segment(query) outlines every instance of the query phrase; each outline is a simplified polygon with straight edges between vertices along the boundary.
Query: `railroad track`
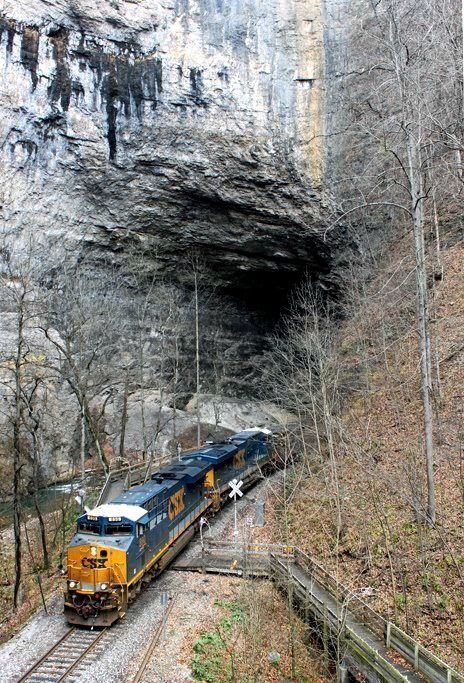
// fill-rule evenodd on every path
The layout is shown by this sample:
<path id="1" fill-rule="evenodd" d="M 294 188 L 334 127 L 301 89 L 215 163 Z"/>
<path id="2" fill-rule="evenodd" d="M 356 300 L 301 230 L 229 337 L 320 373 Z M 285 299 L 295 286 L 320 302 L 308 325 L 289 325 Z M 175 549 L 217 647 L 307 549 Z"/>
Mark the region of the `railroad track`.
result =
<path id="1" fill-rule="evenodd" d="M 106 628 L 98 631 L 71 628 L 52 648 L 19 679 L 17 683 L 58 683 L 67 679 L 90 653 L 97 649 L 97 645 L 107 630 Z"/>
<path id="2" fill-rule="evenodd" d="M 132 680 L 132 683 L 140 683 L 147 668 L 151 660 L 152 656 L 161 636 L 174 603 L 174 598 L 171 598 L 165 609 L 161 620 L 154 632 L 139 668 L 136 674 Z"/>

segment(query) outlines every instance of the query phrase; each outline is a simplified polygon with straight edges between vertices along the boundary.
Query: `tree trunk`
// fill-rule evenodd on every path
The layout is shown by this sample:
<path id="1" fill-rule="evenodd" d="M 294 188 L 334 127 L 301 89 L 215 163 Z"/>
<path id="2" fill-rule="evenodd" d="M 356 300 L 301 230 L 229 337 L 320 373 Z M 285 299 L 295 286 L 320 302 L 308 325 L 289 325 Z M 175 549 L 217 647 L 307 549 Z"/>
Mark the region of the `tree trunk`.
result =
<path id="1" fill-rule="evenodd" d="M 93 441 L 99 459 L 104 469 L 105 475 L 109 475 L 110 468 L 109 463 L 102 448 L 98 432 L 98 426 L 93 419 L 87 399 L 85 395 L 81 395 L 81 408 L 84 419 Z M 82 473 L 85 477 L 85 472 Z"/>
<path id="2" fill-rule="evenodd" d="M 120 436 L 118 465 L 121 467 L 124 460 L 125 438 L 127 419 L 128 390 L 128 377 L 126 376 L 124 387 L 123 404 L 122 408 L 121 423 L 121 431 Z"/>
<path id="3" fill-rule="evenodd" d="M 84 405 L 81 399 L 81 416 L 80 414 L 81 424 L 80 458 L 81 464 L 81 485 L 83 489 L 85 485 L 85 451 L 86 441 L 85 420 L 85 416 Z"/>
<path id="4" fill-rule="evenodd" d="M 420 151 L 418 147 L 420 139 L 420 133 L 416 141 L 410 130 L 406 128 L 406 139 L 408 156 L 412 203 L 413 223 L 416 271 L 416 300 L 420 364 L 421 394 L 423 407 L 424 436 L 427 479 L 427 520 L 434 525 L 436 518 L 436 509 L 434 475 L 433 423 L 432 396 L 431 354 L 429 328 L 427 280 L 425 257 L 424 224 L 423 204 L 424 200 L 424 192 L 420 160 Z"/>
<path id="5" fill-rule="evenodd" d="M 174 457 L 177 453 L 177 405 L 176 401 L 177 395 L 178 378 L 179 370 L 179 348 L 178 337 L 176 333 L 175 340 L 174 372 L 173 387 L 173 397 L 172 406 L 173 414 L 172 419 L 173 431 L 172 429 L 173 437 L 173 445 L 172 449 Z"/>
<path id="6" fill-rule="evenodd" d="M 23 327 L 24 323 L 23 314 L 23 298 L 19 301 L 18 320 L 18 337 L 15 364 L 15 414 L 13 424 L 13 512 L 14 544 L 15 550 L 14 555 L 15 573 L 13 597 L 13 607 L 15 611 L 20 606 L 21 600 L 22 565 L 21 512 L 21 451 L 20 434 L 22 415 L 21 374 L 21 365 L 22 361 L 24 340 L 23 339 Z"/>
<path id="7" fill-rule="evenodd" d="M 37 492 L 35 492 L 34 499 L 34 505 L 36 512 L 40 530 L 41 542 L 42 546 L 43 566 L 44 569 L 48 569 L 50 564 L 47 543 L 46 530 L 44 521 L 41 509 L 39 503 L 38 499 Z"/>
<path id="8" fill-rule="evenodd" d="M 21 552 L 21 509 L 20 486 L 20 472 L 21 466 L 15 452 L 14 457 L 13 495 L 13 517 L 15 554 L 14 552 L 15 574 L 14 584 L 13 605 L 15 611 L 20 605 L 20 593 L 22 577 Z"/>
<path id="9" fill-rule="evenodd" d="M 43 561 L 43 569 L 49 569 L 49 557 L 45 524 L 39 502 L 38 492 L 39 490 L 39 465 L 40 461 L 38 439 L 39 420 L 33 415 L 33 411 L 31 403 L 29 401 L 29 414 L 34 423 L 31 431 L 33 446 L 33 479 L 34 493 L 33 497 L 34 501 L 34 506 L 39 524 L 41 540 Z"/>

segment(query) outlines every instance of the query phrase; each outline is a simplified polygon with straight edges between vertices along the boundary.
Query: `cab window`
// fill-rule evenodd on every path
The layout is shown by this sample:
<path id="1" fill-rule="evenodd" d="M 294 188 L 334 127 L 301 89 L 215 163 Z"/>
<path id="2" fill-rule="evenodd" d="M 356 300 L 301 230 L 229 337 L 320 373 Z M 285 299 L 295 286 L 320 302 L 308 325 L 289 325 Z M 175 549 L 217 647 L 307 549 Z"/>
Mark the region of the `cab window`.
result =
<path id="1" fill-rule="evenodd" d="M 101 530 L 100 526 L 98 522 L 84 521 L 78 522 L 78 531 L 88 534 L 100 534 Z"/>
<path id="2" fill-rule="evenodd" d="M 131 524 L 108 524 L 106 528 L 106 535 L 130 535 L 133 531 Z"/>

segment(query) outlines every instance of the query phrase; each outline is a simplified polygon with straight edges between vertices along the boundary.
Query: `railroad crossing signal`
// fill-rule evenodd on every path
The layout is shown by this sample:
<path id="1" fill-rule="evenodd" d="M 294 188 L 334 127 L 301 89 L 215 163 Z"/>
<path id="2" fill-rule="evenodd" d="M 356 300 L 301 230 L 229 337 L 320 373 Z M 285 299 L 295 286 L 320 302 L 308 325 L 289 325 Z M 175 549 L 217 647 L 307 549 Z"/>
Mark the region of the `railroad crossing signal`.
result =
<path id="1" fill-rule="evenodd" d="M 229 493 L 229 497 L 232 498 L 236 499 L 236 496 L 242 497 L 243 493 L 240 489 L 243 484 L 243 481 L 241 480 L 237 483 L 237 479 L 233 479 L 230 483 L 229 481 L 229 487 L 231 488 L 231 492 Z"/>
<path id="2" fill-rule="evenodd" d="M 234 479 L 228 483 L 231 490 L 228 497 L 233 498 L 234 502 L 234 539 L 236 543 L 238 536 L 237 513 L 237 496 L 242 497 L 244 493 L 240 490 L 243 484 L 243 480 L 237 481 L 237 479 Z"/>

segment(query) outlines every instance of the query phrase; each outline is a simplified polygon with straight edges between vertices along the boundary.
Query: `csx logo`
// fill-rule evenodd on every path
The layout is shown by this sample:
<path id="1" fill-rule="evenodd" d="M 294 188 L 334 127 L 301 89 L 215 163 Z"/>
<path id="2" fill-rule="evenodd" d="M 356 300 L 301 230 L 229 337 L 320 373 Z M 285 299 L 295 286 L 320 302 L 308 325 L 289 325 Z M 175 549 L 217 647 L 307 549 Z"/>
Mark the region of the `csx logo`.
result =
<path id="1" fill-rule="evenodd" d="M 85 568 L 90 568 L 94 569 L 98 568 L 98 569 L 106 567 L 107 558 L 95 558 L 83 558 L 81 561 L 82 566 Z"/>
<path id="2" fill-rule="evenodd" d="M 245 450 L 243 449 L 238 452 L 235 455 L 233 459 L 233 467 L 236 469 L 240 469 L 245 466 Z"/>
<path id="3" fill-rule="evenodd" d="M 173 520 L 179 513 L 185 509 L 184 496 L 184 487 L 179 490 L 170 497 L 168 509 L 168 513 L 169 519 Z"/>

